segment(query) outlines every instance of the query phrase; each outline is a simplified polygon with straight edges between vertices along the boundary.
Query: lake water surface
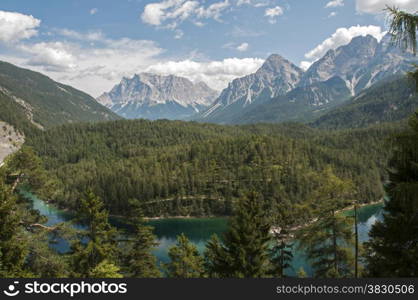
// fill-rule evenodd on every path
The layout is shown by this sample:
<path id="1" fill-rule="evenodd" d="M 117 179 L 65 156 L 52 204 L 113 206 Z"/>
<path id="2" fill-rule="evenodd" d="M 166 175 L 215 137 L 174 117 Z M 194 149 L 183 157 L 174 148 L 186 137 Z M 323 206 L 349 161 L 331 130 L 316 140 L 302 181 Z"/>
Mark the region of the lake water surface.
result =
<path id="1" fill-rule="evenodd" d="M 154 232 L 158 239 L 159 245 L 154 252 L 160 263 L 168 262 L 168 249 L 175 244 L 177 235 L 184 233 L 197 247 L 202 252 L 208 239 L 214 234 L 220 235 L 227 230 L 228 222 L 227 218 L 187 218 L 183 219 L 177 218 L 152 220 L 148 223 L 155 228 Z M 63 211 L 58 209 L 52 205 L 50 205 L 28 192 L 22 192 L 27 198 L 32 200 L 34 209 L 38 210 L 40 213 L 48 218 L 46 225 L 51 226 L 58 223 L 73 220 L 73 214 L 69 212 Z M 359 240 L 362 242 L 366 241 L 371 227 L 376 221 L 382 217 L 382 212 L 383 204 L 375 204 L 362 207 L 358 209 L 358 218 Z M 292 269 L 287 270 L 288 275 L 294 275 L 302 266 L 309 276 L 312 274 L 312 270 L 303 252 L 295 250 L 292 265 Z M 113 226 L 120 228 L 126 228 L 126 224 L 118 218 L 111 218 L 110 221 Z M 51 245 L 63 253 L 68 249 L 68 245 L 63 241 L 59 241 L 58 243 Z M 352 211 L 346 211 L 345 214 L 352 214 Z"/>

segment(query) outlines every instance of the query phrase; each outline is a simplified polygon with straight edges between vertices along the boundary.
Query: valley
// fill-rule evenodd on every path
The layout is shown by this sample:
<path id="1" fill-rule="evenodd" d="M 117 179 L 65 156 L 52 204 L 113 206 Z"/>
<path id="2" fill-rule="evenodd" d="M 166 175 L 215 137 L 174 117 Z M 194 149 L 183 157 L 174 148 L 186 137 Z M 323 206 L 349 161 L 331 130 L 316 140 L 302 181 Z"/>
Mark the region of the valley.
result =
<path id="1" fill-rule="evenodd" d="M 179 30 L 187 21 L 201 31 L 211 22 L 221 27 L 237 18 L 222 22 L 220 14 L 237 9 L 264 7 L 264 25 L 280 27 L 285 9 L 251 1 L 226 2 L 205 5 L 198 2 L 181 0 L 146 4 L 140 18 L 146 26 L 154 26 L 165 36 L 157 44 L 151 34 L 125 32 L 131 37 L 117 36 L 117 32 L 87 31 L 83 33 L 63 28 L 45 27 L 48 31 L 38 32 L 41 21 L 32 16 L 0 10 L 0 55 L 5 61 L 0 61 L 0 278 L 276 278 L 293 277 L 332 278 L 417 277 L 417 249 L 418 111 L 416 37 L 418 26 L 417 15 L 386 7 L 392 22 L 387 31 L 375 25 L 339 28 L 327 39 L 305 54 L 289 43 L 297 37 L 287 37 L 286 46 L 268 44 L 247 43 L 246 38 L 265 39 L 264 34 L 235 32 L 225 33 L 215 50 L 201 51 L 212 47 L 210 34 L 223 35 L 215 29 L 197 43 L 191 41 L 191 32 Z M 15 17 L 27 22 L 21 33 L 3 24 L 14 24 Z M 343 9 L 345 1 L 330 1 L 322 9 Z M 91 20 L 100 16 L 98 8 L 89 10 Z M 323 20 L 331 21 L 333 11 Z M 94 97 L 84 91 L 94 91 Z"/>

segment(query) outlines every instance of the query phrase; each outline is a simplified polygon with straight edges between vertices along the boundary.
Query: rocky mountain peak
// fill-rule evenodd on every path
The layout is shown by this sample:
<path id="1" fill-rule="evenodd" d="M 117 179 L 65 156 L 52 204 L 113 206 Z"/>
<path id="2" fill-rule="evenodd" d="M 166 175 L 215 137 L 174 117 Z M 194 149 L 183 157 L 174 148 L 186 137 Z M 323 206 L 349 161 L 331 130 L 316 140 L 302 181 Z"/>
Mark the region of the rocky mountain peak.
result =
<path id="1" fill-rule="evenodd" d="M 143 118 L 156 119 L 160 118 L 181 119 L 188 117 L 188 115 L 193 114 L 212 104 L 218 93 L 210 88 L 204 82 L 194 83 L 186 78 L 170 75 L 160 75 L 149 73 L 136 74 L 131 78 L 124 77 L 119 84 L 114 87 L 109 93 L 105 93 L 96 100 L 123 116 L 129 118 Z"/>
<path id="2" fill-rule="evenodd" d="M 239 78 L 235 79 L 229 84 L 227 88 L 223 90 L 213 105 L 203 114 L 204 118 L 213 118 L 227 108 L 237 110 L 251 106 L 257 105 L 263 102 L 267 101 L 276 96 L 285 94 L 296 87 L 303 73 L 301 69 L 278 54 L 271 54 L 263 64 L 255 73 Z"/>

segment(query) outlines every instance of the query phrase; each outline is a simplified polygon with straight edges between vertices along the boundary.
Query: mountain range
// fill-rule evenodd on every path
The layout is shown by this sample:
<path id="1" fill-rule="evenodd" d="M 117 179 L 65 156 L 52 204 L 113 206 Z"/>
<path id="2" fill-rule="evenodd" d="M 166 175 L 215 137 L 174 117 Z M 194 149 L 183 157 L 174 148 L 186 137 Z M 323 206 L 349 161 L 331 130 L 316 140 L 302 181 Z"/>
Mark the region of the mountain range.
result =
<path id="1" fill-rule="evenodd" d="M 147 73 L 141 73 L 129 78 L 125 78 L 109 92 L 96 99 L 76 89 L 53 80 L 39 73 L 17 67 L 9 63 L 0 62 L 0 120 L 11 126 L 20 133 L 26 135 L 35 130 L 46 129 L 66 123 L 115 120 L 125 118 L 168 119 L 192 120 L 225 124 L 242 124 L 247 123 L 297 121 L 307 123 L 319 128 L 338 128 L 361 127 L 381 122 L 389 122 L 404 119 L 418 107 L 418 99 L 413 93 L 413 85 L 403 76 L 418 60 L 410 53 L 401 51 L 390 44 L 390 37 L 386 36 L 379 42 L 371 36 L 361 36 L 355 38 L 349 43 L 334 50 L 330 50 L 320 59 L 312 64 L 308 70 L 304 71 L 289 61 L 277 54 L 270 55 L 259 69 L 254 73 L 234 80 L 220 93 L 213 90 L 204 83 L 200 82 L 195 83 L 185 78 L 172 75 L 166 76 Z"/>
<path id="2" fill-rule="evenodd" d="M 132 78 L 125 78 L 109 92 L 104 94 L 97 98 L 97 101 L 121 116 L 130 119 L 137 119 L 141 118 L 154 120 L 155 119 L 185 119 L 208 108 L 218 93 L 210 88 L 203 82 L 194 83 L 185 78 L 172 75 L 164 76 L 148 73 L 135 74 Z"/>
<path id="3" fill-rule="evenodd" d="M 229 124 L 242 123 L 296 121 L 308 121 L 316 118 L 326 111 L 335 107 L 354 97 L 363 90 L 370 87 L 381 80 L 396 74 L 402 74 L 411 69 L 417 60 L 411 53 L 400 50 L 390 44 L 390 36 L 386 35 L 379 43 L 374 37 L 369 35 L 352 38 L 351 42 L 336 49 L 329 50 L 322 58 L 312 64 L 306 73 L 285 59 L 275 54 L 271 55 L 256 73 L 234 80 L 221 94 L 210 108 L 195 118 L 199 121 Z"/>

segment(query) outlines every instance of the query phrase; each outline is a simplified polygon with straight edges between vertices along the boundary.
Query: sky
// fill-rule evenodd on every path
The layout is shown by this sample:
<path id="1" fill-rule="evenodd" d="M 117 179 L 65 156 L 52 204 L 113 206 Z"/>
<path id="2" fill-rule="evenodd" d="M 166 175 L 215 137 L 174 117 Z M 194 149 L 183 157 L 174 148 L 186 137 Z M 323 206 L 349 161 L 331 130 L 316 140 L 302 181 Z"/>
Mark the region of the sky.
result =
<path id="1" fill-rule="evenodd" d="M 305 69 L 329 50 L 348 43 L 354 36 L 370 34 L 380 40 L 387 30 L 387 18 L 383 10 L 387 4 L 413 13 L 418 11 L 418 0 L 114 0 L 0 0 L 0 60 L 43 73 L 55 80 L 78 88 L 96 97 L 109 90 L 124 77 L 132 77 L 135 73 L 148 72 L 166 75 L 171 74 L 185 77 L 195 82 L 203 81 L 216 90 L 221 90 L 233 79 L 255 72 L 270 54 L 280 54 L 295 64 Z"/>

